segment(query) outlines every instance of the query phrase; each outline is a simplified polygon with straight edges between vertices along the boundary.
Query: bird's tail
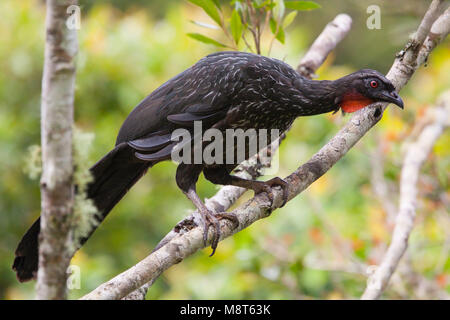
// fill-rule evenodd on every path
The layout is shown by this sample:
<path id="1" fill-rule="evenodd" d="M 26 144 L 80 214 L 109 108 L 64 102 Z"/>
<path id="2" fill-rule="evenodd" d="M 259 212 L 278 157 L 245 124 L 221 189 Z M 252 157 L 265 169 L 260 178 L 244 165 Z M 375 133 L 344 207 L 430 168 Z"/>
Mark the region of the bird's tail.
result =
<path id="1" fill-rule="evenodd" d="M 93 177 L 93 181 L 88 187 L 87 193 L 88 198 L 92 199 L 97 208 L 99 213 L 97 217 L 99 223 L 103 221 L 108 214 L 134 184 L 145 174 L 151 163 L 145 162 L 141 162 L 134 157 L 133 151 L 125 142 L 117 146 L 93 166 L 90 170 Z M 15 253 L 15 259 L 12 267 L 16 272 L 18 280 L 22 282 L 30 280 L 35 277 L 38 267 L 38 237 L 40 230 L 40 218 L 38 218 L 28 230 L 23 237 L 18 246 Z M 85 238 L 81 239 L 80 247 L 90 237 L 97 227 L 93 227 L 89 235 Z"/>

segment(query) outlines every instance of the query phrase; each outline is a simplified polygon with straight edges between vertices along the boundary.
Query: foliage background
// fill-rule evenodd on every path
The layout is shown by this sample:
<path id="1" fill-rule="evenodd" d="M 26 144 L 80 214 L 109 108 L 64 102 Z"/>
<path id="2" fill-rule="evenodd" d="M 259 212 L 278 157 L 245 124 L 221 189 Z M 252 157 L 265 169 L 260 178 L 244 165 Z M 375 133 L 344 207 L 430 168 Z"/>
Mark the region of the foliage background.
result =
<path id="1" fill-rule="evenodd" d="M 148 299 L 238 299 L 355 298 L 360 296 L 365 286 L 365 276 L 352 266 L 377 263 L 390 239 L 392 223 L 387 222 L 382 200 L 375 196 L 371 182 L 374 152 L 377 160 L 383 159 L 384 177 L 392 188 L 390 201 L 397 202 L 397 186 L 402 158 L 401 144 L 411 132 L 414 123 L 445 89 L 450 88 L 450 44 L 448 40 L 432 53 L 428 66 L 419 70 L 401 94 L 405 101 L 406 109 L 389 108 L 381 122 L 345 158 L 301 195 L 269 217 L 221 243 L 214 257 L 209 258 L 210 249 L 205 249 L 165 272 L 148 293 Z M 79 43 L 75 113 L 77 127 L 96 134 L 90 158 L 93 163 L 112 148 L 121 123 L 136 104 L 157 87 L 207 54 L 221 49 L 200 43 L 185 36 L 189 32 L 205 32 L 189 20 L 212 22 L 201 9 L 185 1 L 81 0 L 82 16 Z M 25 169 L 31 160 L 28 148 L 40 142 L 39 107 L 43 57 L 45 10 L 43 1 L 1 0 L 0 5 L 0 164 L 0 299 L 34 298 L 34 282 L 19 285 L 11 268 L 15 248 L 23 233 L 39 214 L 40 202 L 38 180 L 31 180 Z M 193 207 L 176 186 L 174 178 L 175 164 L 165 163 L 155 167 L 128 194 L 73 260 L 81 269 L 81 288 L 70 292 L 70 298 L 78 298 L 146 256 L 154 245 Z M 319 78 L 334 79 L 360 68 L 373 68 L 385 73 L 410 33 L 416 28 L 427 6 L 427 1 L 355 1 L 319 1 L 323 9 L 300 13 L 287 31 L 286 45 L 276 44 L 271 55 L 296 66 L 301 56 L 327 23 L 339 13 L 346 12 L 354 19 L 351 33 L 318 71 Z M 450 157 L 449 150 L 450 136 L 448 131 L 437 143 L 421 177 L 417 223 L 403 268 L 385 294 L 384 298 L 434 298 L 433 292 L 420 291 L 419 284 L 427 283 L 437 290 L 450 292 L 449 271 L 450 224 L 448 210 Z M 348 117 L 327 114 L 298 120 L 281 147 L 279 176 L 285 176 L 313 154 L 341 127 Z M 376 3 L 382 7 L 382 30 L 368 30 L 366 7 Z M 214 194 L 216 187 L 201 178 L 198 188 L 201 195 L 207 197 Z M 221 33 L 206 31 L 219 38 Z M 248 191 L 241 202 L 252 196 Z"/>

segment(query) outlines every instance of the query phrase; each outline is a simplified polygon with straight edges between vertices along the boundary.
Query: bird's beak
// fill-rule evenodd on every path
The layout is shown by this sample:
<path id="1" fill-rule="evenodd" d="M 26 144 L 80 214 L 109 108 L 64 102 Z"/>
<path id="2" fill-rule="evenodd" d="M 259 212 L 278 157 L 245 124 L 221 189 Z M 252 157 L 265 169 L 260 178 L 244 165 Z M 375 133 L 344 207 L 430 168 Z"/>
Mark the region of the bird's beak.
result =
<path id="1" fill-rule="evenodd" d="M 403 101 L 399 95 L 394 91 L 386 93 L 384 93 L 382 95 L 382 99 L 385 101 L 390 102 L 396 105 L 402 109 L 404 109 L 404 105 Z"/>

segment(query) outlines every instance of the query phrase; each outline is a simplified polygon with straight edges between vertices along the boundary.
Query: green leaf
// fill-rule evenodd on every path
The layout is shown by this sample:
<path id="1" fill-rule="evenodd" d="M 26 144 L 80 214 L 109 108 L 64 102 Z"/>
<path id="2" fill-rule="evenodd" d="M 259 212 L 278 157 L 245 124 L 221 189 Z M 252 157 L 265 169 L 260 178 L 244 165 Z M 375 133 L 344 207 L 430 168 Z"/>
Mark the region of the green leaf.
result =
<path id="1" fill-rule="evenodd" d="M 195 33 L 189 33 L 186 35 L 198 41 L 208 44 L 210 44 L 221 47 L 225 47 L 227 46 L 213 39 L 208 37 L 201 34 Z"/>
<path id="2" fill-rule="evenodd" d="M 234 40 L 236 44 L 238 44 L 241 37 L 243 31 L 243 27 L 239 13 L 238 14 L 237 10 L 233 10 L 231 17 L 230 26 L 232 35 Z"/>
<path id="3" fill-rule="evenodd" d="M 219 10 L 220 10 L 220 5 L 219 0 L 213 0 L 214 3 Z"/>
<path id="4" fill-rule="evenodd" d="M 273 34 L 277 33 L 275 37 L 280 43 L 284 44 L 285 40 L 285 34 L 283 29 L 280 25 L 277 32 L 277 26 L 278 25 L 275 19 L 271 18 L 269 22 L 270 28 Z"/>
<path id="5" fill-rule="evenodd" d="M 221 25 L 221 20 L 219 12 L 217 7 L 214 1 L 212 0 L 187 0 L 190 2 L 202 8 L 218 25 Z"/>
<path id="6" fill-rule="evenodd" d="M 283 29 L 281 27 L 280 30 L 279 30 L 277 35 L 276 38 L 280 43 L 284 44 L 285 42 L 285 33 Z"/>
<path id="7" fill-rule="evenodd" d="M 313 10 L 321 7 L 318 3 L 311 1 L 286 1 L 285 3 L 285 7 L 289 9 L 302 11 L 309 10 Z"/>
<path id="8" fill-rule="evenodd" d="M 283 23 L 283 28 L 286 29 L 294 20 L 297 14 L 297 11 L 292 11 L 284 18 Z"/>
<path id="9" fill-rule="evenodd" d="M 257 9 L 264 8 L 262 7 L 274 5 L 276 4 L 272 3 L 272 0 L 268 0 L 264 1 L 260 1 L 253 4 L 254 8 Z"/>

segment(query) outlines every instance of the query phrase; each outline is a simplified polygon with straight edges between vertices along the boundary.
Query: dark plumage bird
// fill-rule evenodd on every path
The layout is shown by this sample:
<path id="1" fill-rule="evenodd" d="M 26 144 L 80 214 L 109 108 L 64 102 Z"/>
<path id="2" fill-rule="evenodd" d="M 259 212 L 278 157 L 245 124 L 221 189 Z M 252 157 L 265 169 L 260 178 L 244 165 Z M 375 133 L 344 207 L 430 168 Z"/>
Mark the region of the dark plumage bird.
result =
<path id="1" fill-rule="evenodd" d="M 100 213 L 98 218 L 100 223 L 134 184 L 153 166 L 159 162 L 170 159 L 172 150 L 177 142 L 171 140 L 171 133 L 178 128 L 192 129 L 195 121 L 201 121 L 203 131 L 213 127 L 221 131 L 232 128 L 278 129 L 283 133 L 297 117 L 314 115 L 335 111 L 353 112 L 377 101 L 391 102 L 403 108 L 403 103 L 390 81 L 377 71 L 364 69 L 333 81 L 314 81 L 301 76 L 287 64 L 281 61 L 249 53 L 235 52 L 219 52 L 205 57 L 188 69 L 165 83 L 143 100 L 129 115 L 119 131 L 115 147 L 90 169 L 95 180 L 88 186 L 88 197 L 93 200 Z M 205 178 L 216 184 L 239 186 L 259 192 L 267 192 L 270 198 L 270 186 L 281 185 L 287 198 L 287 185 L 282 179 L 276 178 L 266 182 L 245 180 L 230 174 L 238 163 L 228 164 L 203 164 L 180 163 L 176 172 L 176 181 L 179 187 L 193 203 L 202 215 L 205 225 L 205 241 L 209 226 L 213 226 L 215 230 L 212 248 L 216 248 L 220 233 L 219 220 L 225 218 L 237 221 L 236 217 L 229 213 L 212 213 L 205 206 L 196 192 L 196 185 L 199 175 L 203 172 Z M 38 238 L 40 223 L 39 218 L 26 233 L 18 246 L 13 267 L 20 281 L 27 281 L 35 276 L 38 266 Z"/>

